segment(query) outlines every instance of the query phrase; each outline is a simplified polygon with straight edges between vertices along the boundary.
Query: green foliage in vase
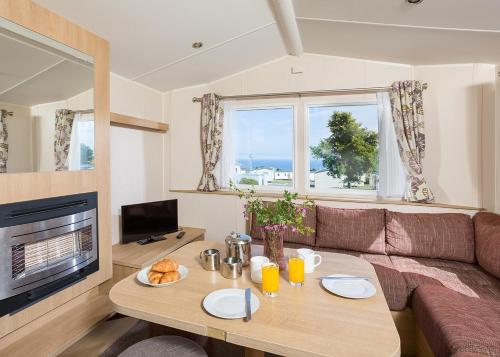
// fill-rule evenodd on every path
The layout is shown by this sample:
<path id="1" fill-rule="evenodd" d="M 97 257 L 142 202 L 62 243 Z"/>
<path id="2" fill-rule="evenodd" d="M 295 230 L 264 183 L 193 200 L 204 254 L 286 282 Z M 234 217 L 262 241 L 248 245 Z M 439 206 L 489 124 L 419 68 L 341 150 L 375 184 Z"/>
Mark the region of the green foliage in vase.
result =
<path id="1" fill-rule="evenodd" d="M 256 224 L 264 228 L 265 232 L 278 232 L 287 229 L 289 226 L 293 232 L 298 232 L 302 234 L 311 233 L 315 230 L 304 224 L 304 218 L 306 217 L 307 211 L 313 209 L 315 205 L 314 201 L 307 198 L 301 202 L 298 202 L 298 193 L 294 193 L 284 190 L 283 197 L 271 202 L 264 202 L 261 197 L 257 196 L 254 188 L 247 190 L 240 190 L 231 180 L 230 188 L 238 193 L 239 197 L 246 200 L 244 215 L 247 221 L 253 214 L 256 218 Z"/>

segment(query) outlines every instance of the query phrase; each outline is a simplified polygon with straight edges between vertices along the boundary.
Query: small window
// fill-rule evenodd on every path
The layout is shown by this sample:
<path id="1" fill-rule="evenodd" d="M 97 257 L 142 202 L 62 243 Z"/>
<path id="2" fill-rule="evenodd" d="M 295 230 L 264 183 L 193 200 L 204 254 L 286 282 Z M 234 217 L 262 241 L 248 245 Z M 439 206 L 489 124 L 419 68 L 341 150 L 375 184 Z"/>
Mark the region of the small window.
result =
<path id="1" fill-rule="evenodd" d="M 87 170 L 95 168 L 94 153 L 94 125 L 93 114 L 76 114 L 73 125 L 71 137 L 70 149 L 68 157 L 70 170 Z"/>
<path id="2" fill-rule="evenodd" d="M 232 110 L 232 117 L 231 124 L 232 128 L 233 164 L 234 171 L 231 176 L 238 186 L 254 186 L 261 189 L 275 189 L 281 187 L 293 187 L 294 183 L 294 106 L 285 106 L 283 107 L 248 108 L 237 108 Z"/>
<path id="3" fill-rule="evenodd" d="M 376 102 L 367 102 L 367 103 L 312 105 L 306 106 L 309 128 L 308 149 L 308 191 L 322 193 L 360 195 L 376 195 L 379 177 L 378 170 L 378 151 L 379 147 L 378 128 L 378 108 Z"/>

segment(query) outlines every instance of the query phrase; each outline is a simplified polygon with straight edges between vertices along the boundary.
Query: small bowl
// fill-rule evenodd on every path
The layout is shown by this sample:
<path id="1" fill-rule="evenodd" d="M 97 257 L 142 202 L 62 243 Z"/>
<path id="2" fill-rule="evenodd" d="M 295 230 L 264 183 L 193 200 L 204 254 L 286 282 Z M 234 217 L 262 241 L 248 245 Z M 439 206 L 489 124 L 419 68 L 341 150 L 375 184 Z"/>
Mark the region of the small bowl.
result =
<path id="1" fill-rule="evenodd" d="M 234 279 L 238 278 L 242 276 L 242 261 L 240 258 L 232 257 L 227 257 L 222 260 L 221 269 L 221 273 L 224 278 L 233 279 Z"/>

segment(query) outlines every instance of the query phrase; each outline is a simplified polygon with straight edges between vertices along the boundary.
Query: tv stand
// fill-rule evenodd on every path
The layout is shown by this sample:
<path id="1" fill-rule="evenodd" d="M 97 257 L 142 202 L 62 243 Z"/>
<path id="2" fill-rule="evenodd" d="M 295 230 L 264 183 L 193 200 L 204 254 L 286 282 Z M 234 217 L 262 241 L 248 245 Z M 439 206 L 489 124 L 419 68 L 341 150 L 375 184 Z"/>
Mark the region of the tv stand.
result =
<path id="1" fill-rule="evenodd" d="M 181 238 L 176 238 L 178 232 L 171 233 L 164 236 L 166 239 L 155 242 L 155 244 L 147 244 L 143 245 L 135 244 L 115 244 L 112 248 L 113 274 L 113 280 L 116 282 L 152 264 L 158 260 L 164 257 L 183 246 L 194 241 L 204 240 L 205 229 L 188 227 L 179 227 L 179 230 L 185 231 L 185 235 Z"/>

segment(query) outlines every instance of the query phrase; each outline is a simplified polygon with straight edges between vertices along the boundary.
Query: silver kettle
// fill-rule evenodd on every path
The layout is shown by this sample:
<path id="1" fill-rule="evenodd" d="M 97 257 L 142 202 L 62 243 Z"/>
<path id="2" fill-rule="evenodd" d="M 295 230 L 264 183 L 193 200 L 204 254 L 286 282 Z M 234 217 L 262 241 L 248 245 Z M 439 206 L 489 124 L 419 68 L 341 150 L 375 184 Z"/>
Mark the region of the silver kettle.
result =
<path id="1" fill-rule="evenodd" d="M 249 265 L 251 256 L 251 236 L 241 233 L 232 232 L 225 238 L 226 252 L 226 257 L 235 257 L 241 259 L 243 266 Z"/>

